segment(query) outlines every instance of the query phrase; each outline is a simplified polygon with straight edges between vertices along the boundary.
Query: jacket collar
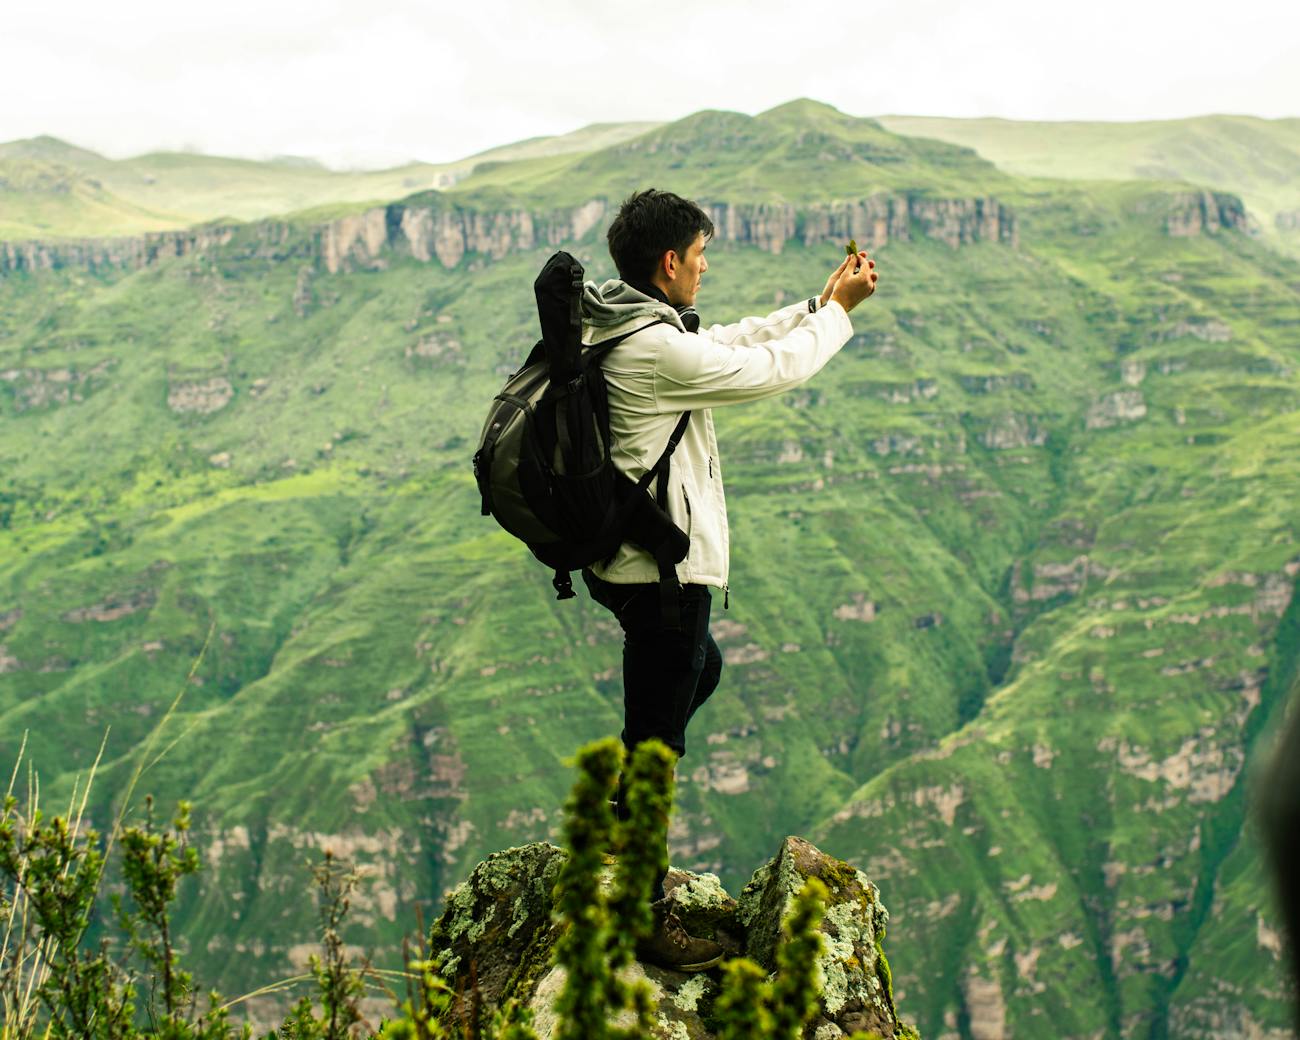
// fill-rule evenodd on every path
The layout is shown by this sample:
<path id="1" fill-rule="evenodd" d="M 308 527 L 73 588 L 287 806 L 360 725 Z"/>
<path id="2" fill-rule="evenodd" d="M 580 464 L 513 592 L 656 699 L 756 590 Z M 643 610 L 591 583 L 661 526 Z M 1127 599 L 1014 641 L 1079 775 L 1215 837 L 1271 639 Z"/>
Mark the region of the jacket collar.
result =
<path id="1" fill-rule="evenodd" d="M 652 283 L 637 281 L 626 281 L 629 286 L 642 294 L 657 300 L 674 308 L 682 322 L 684 329 L 688 332 L 694 333 L 698 331 L 700 324 L 700 318 L 693 305 L 676 306 L 672 304 L 662 289 Z"/>

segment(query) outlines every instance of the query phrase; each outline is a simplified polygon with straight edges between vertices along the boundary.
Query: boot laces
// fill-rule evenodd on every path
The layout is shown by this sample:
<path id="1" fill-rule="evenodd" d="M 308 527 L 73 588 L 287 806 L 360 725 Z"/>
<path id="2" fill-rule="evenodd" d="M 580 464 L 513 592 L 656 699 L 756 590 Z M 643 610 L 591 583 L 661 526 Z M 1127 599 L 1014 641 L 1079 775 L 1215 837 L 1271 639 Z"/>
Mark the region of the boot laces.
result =
<path id="1" fill-rule="evenodd" d="M 691 938 L 675 914 L 668 914 L 665 919 L 665 935 L 672 943 L 682 950 L 686 950 L 690 946 Z"/>

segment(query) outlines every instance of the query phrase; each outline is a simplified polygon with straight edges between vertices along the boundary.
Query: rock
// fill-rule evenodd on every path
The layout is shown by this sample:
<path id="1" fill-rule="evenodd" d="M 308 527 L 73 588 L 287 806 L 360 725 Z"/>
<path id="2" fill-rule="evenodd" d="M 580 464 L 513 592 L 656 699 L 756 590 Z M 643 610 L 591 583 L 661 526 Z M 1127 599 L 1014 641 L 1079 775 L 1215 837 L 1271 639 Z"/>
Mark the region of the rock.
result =
<path id="1" fill-rule="evenodd" d="M 0 370 L 0 380 L 12 386 L 15 411 L 20 412 L 81 402 L 90 393 L 103 384 L 102 378 L 116 363 L 116 359 L 107 359 L 89 368 L 58 367 L 49 369 L 31 368 Z"/>
<path id="2" fill-rule="evenodd" d="M 305 317 L 310 310 L 314 301 L 312 289 L 312 283 L 315 273 L 315 268 L 307 264 L 299 268 L 292 300 L 293 309 L 298 317 Z"/>
<path id="3" fill-rule="evenodd" d="M 233 389 L 230 381 L 221 375 L 207 379 L 172 383 L 169 387 L 167 401 L 168 407 L 175 413 L 194 413 L 205 415 L 221 410 L 233 397 Z"/>
<path id="4" fill-rule="evenodd" d="M 828 946 L 820 964 L 825 984 L 821 1015 L 807 1028 L 806 1037 L 834 1037 L 867 1028 L 888 1039 L 898 1034 L 887 965 L 880 950 L 887 915 L 875 887 L 860 871 L 819 851 L 801 838 L 787 838 L 777 856 L 757 870 L 738 901 L 726 894 L 715 875 L 671 869 L 664 886 L 684 924 L 695 934 L 720 942 L 731 956 L 748 955 L 772 971 L 783 918 L 793 897 L 808 876 L 818 876 L 832 892 L 823 924 Z M 447 897 L 445 911 L 430 931 L 430 943 L 438 969 L 457 992 L 467 991 L 475 978 L 487 1014 L 513 998 L 531 1009 L 539 1038 L 551 1037 L 556 1023 L 553 1006 L 565 983 L 565 972 L 552 961 L 561 926 L 554 920 L 552 892 L 566 857 L 565 851 L 543 841 L 494 853 Z M 678 1040 L 712 1040 L 711 1011 L 720 986 L 720 970 L 691 975 L 634 963 L 628 977 L 649 982 L 662 1036 Z M 613 884 L 613 859 L 608 858 L 602 885 Z"/>
<path id="5" fill-rule="evenodd" d="M 1085 417 L 1085 428 L 1089 430 L 1110 428 L 1125 422 L 1135 421 L 1144 417 L 1148 412 L 1142 393 L 1137 390 L 1124 390 L 1114 392 L 1104 396 L 1090 407 Z"/>
<path id="6" fill-rule="evenodd" d="M 739 919 L 746 932 L 746 954 L 769 971 L 774 969 L 780 924 L 807 877 L 818 877 L 831 892 L 821 930 L 826 938 L 826 949 L 820 960 L 822 983 L 821 1014 L 810 1026 L 807 1034 L 838 1035 L 828 1025 L 850 1034 L 858 1029 L 877 1033 L 887 1040 L 897 1034 L 899 1025 L 893 1001 L 889 967 L 881 949 L 888 917 L 876 888 L 861 871 L 820 851 L 802 838 L 787 837 L 777 857 L 757 870 L 739 898 Z"/>
<path id="7" fill-rule="evenodd" d="M 492 854 L 475 868 L 467 880 L 455 888 L 447 898 L 445 910 L 430 932 L 430 946 L 435 952 L 439 972 L 460 987 L 467 986 L 473 972 L 486 1005 L 495 1007 L 504 1001 L 531 992 L 549 962 L 559 930 L 552 920 L 553 890 L 567 854 L 552 844 L 540 842 Z"/>
<path id="8" fill-rule="evenodd" d="M 1028 447 L 1037 447 L 1046 444 L 1047 431 L 1036 416 L 1011 412 L 992 417 L 979 435 L 979 441 L 985 447 L 991 450 L 1007 450 Z"/>
<path id="9" fill-rule="evenodd" d="M 1008 389 L 1031 391 L 1037 389 L 1030 373 L 1014 372 L 1005 374 L 973 375 L 959 375 L 959 382 L 965 392 L 975 395 L 986 395 Z"/>
<path id="10" fill-rule="evenodd" d="M 1165 233 L 1172 237 L 1186 237 L 1204 234 L 1214 234 L 1221 230 L 1248 231 L 1249 227 L 1244 202 L 1234 195 L 1203 191 L 1169 193 L 1159 197 L 1159 204 L 1165 208 Z"/>

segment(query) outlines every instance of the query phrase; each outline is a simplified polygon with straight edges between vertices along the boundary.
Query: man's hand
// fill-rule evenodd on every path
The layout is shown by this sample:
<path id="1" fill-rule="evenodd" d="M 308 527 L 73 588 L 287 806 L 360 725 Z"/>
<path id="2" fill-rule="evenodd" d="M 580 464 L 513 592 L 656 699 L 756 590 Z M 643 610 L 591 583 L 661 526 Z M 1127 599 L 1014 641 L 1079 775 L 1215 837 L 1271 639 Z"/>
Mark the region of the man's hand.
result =
<path id="1" fill-rule="evenodd" d="M 848 257 L 837 272 L 831 289 L 829 298 L 840 304 L 846 312 L 850 311 L 874 292 L 878 275 L 874 270 L 875 264 L 867 256 L 866 252 L 859 252 L 855 257 Z M 857 266 L 850 268 L 850 263 L 855 261 Z"/>
<path id="2" fill-rule="evenodd" d="M 837 269 L 830 276 L 824 290 L 819 299 L 818 307 L 824 307 L 830 300 L 837 281 L 851 262 L 857 259 L 855 256 L 850 255 L 845 257 Z"/>

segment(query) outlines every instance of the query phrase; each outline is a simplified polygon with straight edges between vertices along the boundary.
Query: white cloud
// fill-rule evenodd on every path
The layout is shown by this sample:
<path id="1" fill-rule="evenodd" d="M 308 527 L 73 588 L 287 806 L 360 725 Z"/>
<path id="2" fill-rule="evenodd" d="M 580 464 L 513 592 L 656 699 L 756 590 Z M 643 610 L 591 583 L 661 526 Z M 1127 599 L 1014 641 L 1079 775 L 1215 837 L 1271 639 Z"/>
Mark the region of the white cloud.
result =
<path id="1" fill-rule="evenodd" d="M 993 0 L 982 5 L 943 0 L 776 3 L 766 0 L 718 0 L 662 5 L 562 0 L 545 5 L 514 0 L 478 0 L 449 8 L 408 0 L 225 0 L 220 4 L 151 0 L 49 0 L 6 7 L 0 19 L 0 64 L 7 87 L 0 102 L 0 141 L 48 132 L 115 155 L 189 144 L 210 152 L 258 156 L 285 153 L 313 155 L 337 164 L 381 164 L 417 157 L 441 161 L 528 136 L 563 132 L 594 121 L 677 118 L 705 107 L 755 112 L 796 97 L 812 96 L 855 114 L 1001 115 L 1013 118 L 1161 119 L 1223 111 L 1300 117 L 1300 7 L 1263 0 L 1240 0 L 1229 7 L 1200 0 L 1099 0 L 1071 7 L 1034 0 Z"/>

